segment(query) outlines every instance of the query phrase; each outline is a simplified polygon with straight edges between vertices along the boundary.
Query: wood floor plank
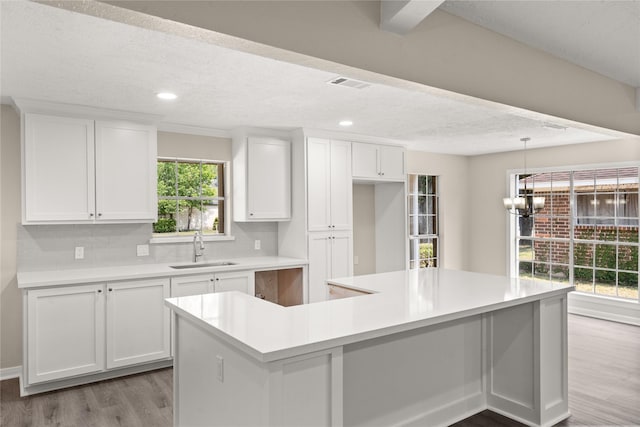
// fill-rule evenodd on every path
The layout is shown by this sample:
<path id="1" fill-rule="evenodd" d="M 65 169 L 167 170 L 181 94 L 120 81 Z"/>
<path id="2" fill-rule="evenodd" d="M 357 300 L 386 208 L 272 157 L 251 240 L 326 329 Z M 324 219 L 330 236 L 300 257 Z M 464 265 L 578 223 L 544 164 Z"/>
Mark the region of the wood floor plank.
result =
<path id="1" fill-rule="evenodd" d="M 0 381 L 0 427 L 38 427 L 47 426 L 72 427 L 171 427 L 173 414 L 172 368 L 147 373 L 21 398 L 17 379 Z M 572 416 L 557 426 L 640 426 L 640 327 L 571 315 L 569 319 L 569 405 Z M 453 425 L 457 427 L 520 427 L 524 425 L 490 411 L 484 411 Z"/>

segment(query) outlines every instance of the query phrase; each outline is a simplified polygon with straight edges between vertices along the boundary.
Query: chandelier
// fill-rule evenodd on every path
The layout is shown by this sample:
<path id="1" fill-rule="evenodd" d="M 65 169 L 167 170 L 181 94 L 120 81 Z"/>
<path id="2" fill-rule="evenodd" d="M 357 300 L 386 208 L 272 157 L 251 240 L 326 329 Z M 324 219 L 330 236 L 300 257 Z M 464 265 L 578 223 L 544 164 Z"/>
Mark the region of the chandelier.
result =
<path id="1" fill-rule="evenodd" d="M 520 139 L 524 145 L 523 156 L 524 154 L 524 173 L 518 176 L 524 176 L 524 190 L 523 195 L 512 198 L 503 198 L 504 207 L 512 214 L 519 215 L 526 218 L 534 214 L 538 211 L 544 208 L 545 198 L 541 197 L 528 196 L 527 187 L 527 181 L 529 176 L 527 173 L 527 166 L 526 157 L 527 143 L 531 138 L 526 137 Z"/>

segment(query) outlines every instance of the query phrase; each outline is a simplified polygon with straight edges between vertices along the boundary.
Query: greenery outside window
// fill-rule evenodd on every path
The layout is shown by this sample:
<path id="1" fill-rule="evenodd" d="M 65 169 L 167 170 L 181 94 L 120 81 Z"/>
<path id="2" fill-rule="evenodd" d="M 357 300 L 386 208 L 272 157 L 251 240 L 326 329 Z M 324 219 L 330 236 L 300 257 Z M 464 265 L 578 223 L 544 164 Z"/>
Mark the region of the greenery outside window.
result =
<path id="1" fill-rule="evenodd" d="M 159 158 L 157 163 L 158 213 L 158 221 L 153 224 L 154 237 L 191 236 L 198 230 L 204 235 L 224 235 L 226 231 L 225 216 L 225 205 L 228 201 L 225 196 L 225 163 L 203 160 Z"/>
<path id="2" fill-rule="evenodd" d="M 438 176 L 410 174 L 408 184 L 409 241 L 409 260 L 410 268 L 436 267 L 440 266 L 439 247 L 439 209 Z"/>

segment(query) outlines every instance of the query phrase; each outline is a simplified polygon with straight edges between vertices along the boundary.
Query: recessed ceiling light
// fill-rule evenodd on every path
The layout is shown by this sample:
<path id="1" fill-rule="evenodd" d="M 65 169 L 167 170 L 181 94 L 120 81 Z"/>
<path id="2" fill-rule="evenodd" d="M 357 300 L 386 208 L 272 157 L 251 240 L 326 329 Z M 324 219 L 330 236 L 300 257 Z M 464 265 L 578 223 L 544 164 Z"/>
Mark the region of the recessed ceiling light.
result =
<path id="1" fill-rule="evenodd" d="M 348 127 L 353 125 L 353 122 L 350 120 L 343 120 L 339 122 L 339 125 L 344 127 Z"/>
<path id="2" fill-rule="evenodd" d="M 164 100 L 173 100 L 177 98 L 177 95 L 173 93 L 167 92 L 161 92 L 156 94 L 157 97 Z"/>

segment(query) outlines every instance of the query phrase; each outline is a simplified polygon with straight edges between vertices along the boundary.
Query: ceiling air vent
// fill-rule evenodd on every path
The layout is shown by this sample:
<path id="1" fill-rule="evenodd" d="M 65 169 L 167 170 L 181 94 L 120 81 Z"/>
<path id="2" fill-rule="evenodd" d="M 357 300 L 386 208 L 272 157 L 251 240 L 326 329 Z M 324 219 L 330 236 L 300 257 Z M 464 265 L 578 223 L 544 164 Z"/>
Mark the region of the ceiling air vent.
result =
<path id="1" fill-rule="evenodd" d="M 334 85 L 342 86 L 347 87 L 358 89 L 362 89 L 367 87 L 371 85 L 368 83 L 344 77 L 337 77 L 327 82 L 328 83 Z"/>

